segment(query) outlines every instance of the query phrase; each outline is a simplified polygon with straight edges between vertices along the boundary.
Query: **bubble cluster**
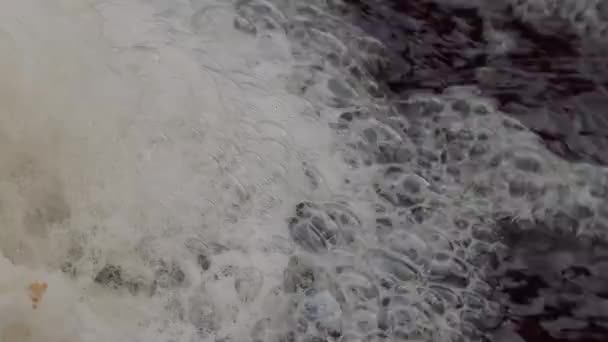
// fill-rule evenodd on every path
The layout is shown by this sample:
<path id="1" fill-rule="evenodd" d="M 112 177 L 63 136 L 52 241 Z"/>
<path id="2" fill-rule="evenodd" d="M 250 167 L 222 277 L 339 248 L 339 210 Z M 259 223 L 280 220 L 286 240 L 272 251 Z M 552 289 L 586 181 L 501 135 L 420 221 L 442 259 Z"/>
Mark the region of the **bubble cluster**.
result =
<path id="1" fill-rule="evenodd" d="M 293 61 L 286 35 L 277 29 L 287 23 L 269 3 L 244 2 L 236 4 L 211 1 L 63 1 L 10 1 L 1 5 L 0 50 L 3 54 L 0 69 L 6 77 L 0 83 L 1 116 L 0 143 L 0 273 L 3 279 L 0 285 L 0 339 L 8 341 L 138 341 L 249 340 L 252 328 L 260 340 L 269 328 L 260 317 L 271 316 L 283 302 L 282 292 L 283 270 L 295 246 L 284 223 L 289 209 L 304 197 L 327 192 L 333 179 L 320 170 L 328 154 L 329 128 L 319 123 L 310 102 L 286 91 Z M 43 280 L 49 288 L 33 313 L 26 285 Z M 338 205 L 326 205 L 324 213 L 339 220 L 342 229 L 352 217 Z M 259 13 L 269 16 L 267 23 L 249 21 Z M 328 81 L 328 87 L 344 95 L 338 81 Z"/>
<path id="2" fill-rule="evenodd" d="M 326 205 L 331 198 L 302 202 L 294 207 L 287 226 L 297 249 L 285 269 L 283 290 L 291 296 L 287 323 L 274 325 L 280 340 L 309 341 L 430 339 L 440 341 L 478 340 L 501 324 L 502 318 L 501 305 L 492 299 L 493 285 L 486 282 L 486 272 L 499 266 L 499 253 L 505 249 L 503 221 L 530 222 L 554 232 L 573 232 L 577 235 L 602 236 L 604 231 L 590 227 L 597 224 L 599 203 L 588 192 L 606 177 L 602 169 L 588 165 L 568 163 L 550 153 L 537 136 L 516 120 L 499 112 L 494 102 L 481 96 L 476 88 L 453 87 L 438 95 L 420 94 L 395 102 L 377 94 L 374 79 L 383 73 L 388 62 L 382 43 L 343 23 L 339 25 L 329 13 L 340 13 L 340 4 L 307 5 L 276 1 L 275 5 L 282 10 L 288 34 L 297 43 L 292 52 L 299 63 L 291 78 L 289 90 L 311 100 L 322 119 L 326 119 L 336 135 L 337 156 L 346 166 L 342 185 L 333 188 L 341 207 L 350 207 L 349 221 L 343 222 L 327 212 Z M 316 313 L 328 318 L 322 322 L 316 320 Z"/>
<path id="3" fill-rule="evenodd" d="M 499 267 L 509 227 L 539 229 L 593 239 L 605 237 L 608 217 L 608 172 L 593 165 L 569 163 L 551 154 L 527 127 L 498 111 L 495 104 L 473 87 L 452 87 L 439 94 L 418 93 L 397 100 L 378 82 L 390 69 L 389 52 L 382 41 L 370 37 L 349 23 L 345 4 L 338 1 L 248 0 L 226 3 L 211 1 L 69 1 L 16 0 L 5 6 L 21 16 L 0 15 L 0 51 L 7 52 L 0 68 L 11 76 L 0 83 L 0 99 L 7 104 L 0 134 L 0 222 L 5 228 L 0 233 L 0 335 L 4 340 L 89 341 L 353 341 L 388 340 L 479 341 L 500 324 L 503 314 L 486 274 Z M 34 316 L 22 285 L 41 280 L 49 287 Z M 55 36 L 74 38 L 56 46 L 50 43 Z M 592 13 L 579 4 L 575 13 Z"/>

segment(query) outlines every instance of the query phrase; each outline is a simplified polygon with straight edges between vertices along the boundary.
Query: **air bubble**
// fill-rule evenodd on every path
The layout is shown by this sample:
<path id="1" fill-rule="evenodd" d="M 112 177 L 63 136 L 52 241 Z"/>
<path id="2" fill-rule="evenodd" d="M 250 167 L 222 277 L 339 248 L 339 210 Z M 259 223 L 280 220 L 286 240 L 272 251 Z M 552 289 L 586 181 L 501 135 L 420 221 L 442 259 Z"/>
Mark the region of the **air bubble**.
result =
<path id="1" fill-rule="evenodd" d="M 424 295 L 424 300 L 427 305 L 433 310 L 434 314 L 441 315 L 443 315 L 447 309 L 445 301 L 439 296 L 433 292 L 431 291 L 427 291 Z"/>
<path id="2" fill-rule="evenodd" d="M 348 269 L 340 272 L 335 280 L 337 284 L 342 290 L 342 296 L 336 296 L 340 304 L 349 306 L 361 302 L 366 302 L 379 296 L 379 291 L 375 284 L 375 280 L 370 276 L 355 269 Z"/>
<path id="3" fill-rule="evenodd" d="M 347 244 L 352 243 L 352 232 L 348 232 L 349 225 L 358 225 L 358 219 L 353 213 L 343 209 L 334 211 L 340 207 L 336 206 L 330 207 L 330 210 L 324 210 L 318 205 L 309 202 L 305 202 L 296 205 L 296 216 L 289 219 L 289 229 L 290 235 L 299 246 L 309 251 L 320 252 L 331 248 L 340 244 Z"/>
<path id="4" fill-rule="evenodd" d="M 489 151 L 489 147 L 485 144 L 481 143 L 475 143 L 469 150 L 468 155 L 472 158 L 478 158 L 483 156 Z"/>
<path id="5" fill-rule="evenodd" d="M 543 193 L 543 189 L 531 181 L 520 177 L 509 181 L 509 194 L 514 197 L 528 197 L 532 199 L 537 198 Z"/>
<path id="6" fill-rule="evenodd" d="M 461 127 L 454 127 L 456 128 L 449 129 L 447 130 L 446 135 L 447 142 L 452 143 L 450 142 L 461 141 L 466 142 L 470 141 L 474 139 L 473 133 L 469 130 Z"/>
<path id="7" fill-rule="evenodd" d="M 379 143 L 374 151 L 376 163 L 381 164 L 401 164 L 409 162 L 413 159 L 414 155 L 412 151 L 409 148 L 401 146 L 393 146 L 395 144 Z"/>
<path id="8" fill-rule="evenodd" d="M 292 218 L 289 222 L 289 227 L 290 235 L 298 245 L 306 250 L 314 252 L 320 252 L 329 248 L 330 240 L 335 238 L 335 233 L 329 231 L 321 219 L 316 217 L 311 220 L 300 220 L 297 218 Z"/>
<path id="9" fill-rule="evenodd" d="M 391 166 L 386 169 L 380 179 L 374 185 L 377 194 L 384 199 L 396 206 L 405 207 L 411 206 L 422 203 L 426 197 L 426 190 L 429 184 L 425 179 L 417 175 L 411 174 L 398 167 Z"/>
<path id="10" fill-rule="evenodd" d="M 402 230 L 397 230 L 387 238 L 388 247 L 393 251 L 403 255 L 412 260 L 418 263 L 424 263 L 424 261 L 430 251 L 430 247 L 421 237 L 414 233 Z"/>
<path id="11" fill-rule="evenodd" d="M 340 98 L 346 99 L 347 98 L 352 98 L 354 94 L 352 89 L 342 81 L 333 78 L 328 81 L 327 85 L 329 90 L 330 91 L 336 96 Z"/>
<path id="12" fill-rule="evenodd" d="M 540 173 L 543 169 L 543 164 L 541 160 L 537 157 L 532 155 L 516 155 L 514 158 L 514 166 L 518 169 L 525 172 L 536 173 Z"/>
<path id="13" fill-rule="evenodd" d="M 465 288 L 468 284 L 468 277 L 467 279 L 468 269 L 466 263 L 451 254 L 443 252 L 437 252 L 433 257 L 430 266 L 430 278 L 434 281 L 443 283 L 460 288 Z"/>
<path id="14" fill-rule="evenodd" d="M 364 257 L 370 268 L 374 269 L 376 271 L 382 271 L 386 274 L 389 274 L 397 280 L 406 282 L 418 279 L 420 275 L 420 271 L 412 264 L 408 263 L 405 258 L 392 255 L 385 251 L 376 249 L 372 249 L 367 252 Z"/>
<path id="15" fill-rule="evenodd" d="M 349 228 L 354 229 L 359 228 L 361 224 L 361 221 L 357 215 L 353 211 L 342 204 L 329 203 L 324 206 L 327 214 L 331 219 L 343 229 Z"/>
<path id="16" fill-rule="evenodd" d="M 417 160 L 417 164 L 422 167 L 426 169 L 428 169 L 432 168 L 434 163 L 437 163 L 440 159 L 437 154 L 436 151 L 433 151 L 429 149 L 423 148 L 419 148 L 418 151 Z"/>
<path id="17" fill-rule="evenodd" d="M 415 100 L 404 104 L 400 106 L 399 111 L 407 117 L 411 116 L 416 117 L 428 118 L 429 117 L 440 113 L 444 110 L 445 106 L 441 101 L 429 100 Z"/>

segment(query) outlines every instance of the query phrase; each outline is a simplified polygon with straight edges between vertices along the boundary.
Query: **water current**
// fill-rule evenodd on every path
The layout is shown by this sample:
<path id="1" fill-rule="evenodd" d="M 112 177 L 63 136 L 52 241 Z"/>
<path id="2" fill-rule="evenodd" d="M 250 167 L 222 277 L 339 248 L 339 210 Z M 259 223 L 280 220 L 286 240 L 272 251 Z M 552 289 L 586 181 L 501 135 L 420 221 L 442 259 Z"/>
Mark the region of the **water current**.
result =
<path id="1" fill-rule="evenodd" d="M 326 0 L 5 0 L 0 6 L 0 342 L 138 341 L 297 342 L 412 341 L 604 341 L 608 335 L 607 269 L 608 195 L 607 145 L 608 64 L 603 58 L 608 37 L 608 5 L 602 1 Z"/>

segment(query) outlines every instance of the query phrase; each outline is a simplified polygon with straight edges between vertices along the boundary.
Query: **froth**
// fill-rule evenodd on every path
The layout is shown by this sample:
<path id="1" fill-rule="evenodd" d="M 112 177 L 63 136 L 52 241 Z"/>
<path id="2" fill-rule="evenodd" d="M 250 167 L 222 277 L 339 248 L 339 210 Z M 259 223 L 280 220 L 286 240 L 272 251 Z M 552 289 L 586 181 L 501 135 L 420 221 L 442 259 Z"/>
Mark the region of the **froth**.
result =
<path id="1" fill-rule="evenodd" d="M 569 164 L 551 155 L 525 127 L 499 112 L 473 88 L 453 88 L 440 95 L 420 95 L 393 103 L 380 94 L 376 78 L 389 63 L 384 45 L 334 17 L 323 1 L 310 2 L 250 0 L 231 4 L 209 1 L 135 1 L 13 0 L 0 6 L 0 73 L 9 76 L 0 80 L 0 253 L 0 336 L 6 341 L 103 341 L 161 341 L 228 340 L 333 341 L 426 339 L 452 341 L 478 338 L 484 326 L 500 319 L 482 274 L 500 248 L 499 220 L 542 221 L 550 229 L 591 236 L 603 235 L 608 178 L 603 168 Z M 48 282 L 48 290 L 36 309 L 32 309 L 26 287 L 34 281 Z"/>
<path id="2" fill-rule="evenodd" d="M 491 297 L 491 285 L 484 280 L 487 270 L 495 267 L 504 248 L 501 235 L 508 232 L 506 221 L 527 222 L 530 229 L 544 229 L 574 237 L 604 236 L 598 206 L 603 200 L 589 192 L 589 188 L 605 180 L 605 170 L 594 166 L 571 164 L 551 154 L 534 134 L 519 122 L 498 111 L 492 100 L 481 96 L 479 89 L 472 87 L 453 87 L 440 94 L 421 94 L 393 101 L 380 94 L 375 78 L 381 80 L 392 71 L 387 47 L 331 14 L 349 12 L 334 2 L 335 12 L 320 1 L 306 4 L 287 1 L 250 1 L 240 3 L 243 22 L 252 23 L 257 34 L 274 30 L 277 18 L 286 18 L 295 58 L 299 63 L 290 80 L 289 90 L 314 102 L 321 117 L 328 119 L 336 134 L 336 150 L 341 162 L 336 169 L 342 180 L 331 195 L 300 202 L 292 211 L 288 227 L 290 235 L 297 247 L 285 270 L 282 288 L 292 296 L 281 327 L 284 340 L 311 341 L 410 340 L 463 341 L 484 339 L 484 333 L 500 324 L 500 309 Z"/>
<path id="3" fill-rule="evenodd" d="M 288 43 L 280 36 L 255 39 L 232 28 L 232 8 L 219 3 L 178 1 L 169 8 L 155 2 L 53 1 L 10 1 L 0 6 L 0 74 L 1 127 L 0 132 L 0 273 L 3 279 L 0 285 L 0 335 L 4 341 L 115 341 L 212 339 L 229 333 L 236 338 L 249 333 L 254 318 L 281 303 L 275 287 L 292 246 L 287 239 L 283 221 L 295 192 L 307 196 L 315 192 L 301 166 L 308 158 L 306 148 L 328 145 L 327 129 L 313 118 L 299 115 L 310 107 L 307 102 L 283 91 L 290 62 Z M 49 287 L 38 308 L 33 310 L 26 291 L 29 282 L 46 281 Z"/>

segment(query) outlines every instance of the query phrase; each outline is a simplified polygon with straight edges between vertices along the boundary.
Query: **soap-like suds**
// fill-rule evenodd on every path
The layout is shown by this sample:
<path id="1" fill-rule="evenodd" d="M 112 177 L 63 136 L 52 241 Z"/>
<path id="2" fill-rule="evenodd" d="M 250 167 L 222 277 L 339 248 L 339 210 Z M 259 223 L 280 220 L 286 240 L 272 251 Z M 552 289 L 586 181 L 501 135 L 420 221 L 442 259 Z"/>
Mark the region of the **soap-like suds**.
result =
<path id="1" fill-rule="evenodd" d="M 438 341 L 473 340 L 498 319 L 499 309 L 489 298 L 490 286 L 483 281 L 483 271 L 500 247 L 496 219 L 545 222 L 550 229 L 603 238 L 608 177 L 604 169 L 565 162 L 550 154 L 524 126 L 496 111 L 494 104 L 470 87 L 453 88 L 440 95 L 419 94 L 396 104 L 385 98 L 374 79 L 387 62 L 383 42 L 370 38 L 335 14 L 341 2 L 275 0 L 222 1 L 98 0 L 10 0 L 0 6 L 0 286 L 0 337 L 5 341 L 335 341 L 427 339 Z M 35 311 L 28 293 L 28 284 L 39 281 L 49 284 Z"/>
<path id="2" fill-rule="evenodd" d="M 246 336 L 260 314 L 272 311 L 279 299 L 276 289 L 293 246 L 288 240 L 284 219 L 297 196 L 314 192 L 302 168 L 302 161 L 314 165 L 317 160 L 306 160 L 308 149 L 325 157 L 330 141 L 329 128 L 321 122 L 301 114 L 310 104 L 285 92 L 285 77 L 291 70 L 288 42 L 279 36 L 258 40 L 233 28 L 234 6 L 228 3 L 176 1 L 169 6 L 157 1 L 119 1 L 25 0 L 0 4 L 0 74 L 1 127 L 0 132 L 0 272 L 2 279 L 0 286 L 0 331 L 3 341 L 173 341 L 214 340 L 216 336 Z M 49 288 L 33 311 L 27 285 L 36 281 L 45 281 Z"/>

